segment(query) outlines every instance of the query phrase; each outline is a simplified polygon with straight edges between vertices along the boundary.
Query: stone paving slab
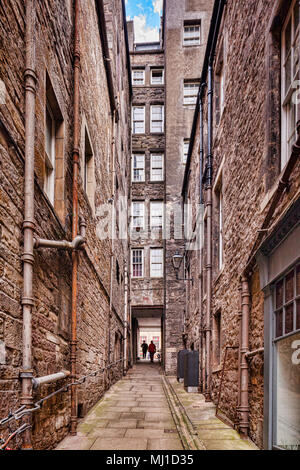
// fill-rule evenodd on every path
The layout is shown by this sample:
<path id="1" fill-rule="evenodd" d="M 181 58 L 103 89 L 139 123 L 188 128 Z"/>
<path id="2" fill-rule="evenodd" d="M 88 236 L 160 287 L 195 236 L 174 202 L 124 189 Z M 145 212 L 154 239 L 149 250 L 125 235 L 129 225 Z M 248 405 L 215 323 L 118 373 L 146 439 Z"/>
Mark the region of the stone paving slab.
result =
<path id="1" fill-rule="evenodd" d="M 90 450 L 143 450 L 147 449 L 147 439 L 120 438 L 98 438 L 91 447 Z"/>
<path id="2" fill-rule="evenodd" d="M 164 429 L 144 429 L 138 428 L 140 429 L 128 429 L 126 432 L 125 437 L 130 437 L 139 439 L 140 438 L 147 438 L 145 439 L 152 438 L 156 438 L 163 437 L 165 433 L 164 434 Z"/>
<path id="3" fill-rule="evenodd" d="M 121 418 L 122 419 L 128 420 L 129 419 L 136 419 L 140 420 L 144 419 L 145 415 L 145 412 L 136 412 L 130 411 L 132 412 L 126 412 L 122 413 Z"/>
<path id="4" fill-rule="evenodd" d="M 176 430 L 176 427 L 174 422 L 170 420 L 169 421 L 165 421 L 147 422 L 143 420 L 139 420 L 137 424 L 137 428 L 144 429 L 159 429 Z"/>
<path id="5" fill-rule="evenodd" d="M 161 439 L 150 439 L 148 442 L 148 450 L 182 450 L 182 446 L 181 442 L 179 438 L 175 439 L 176 438 L 165 438 Z"/>
<path id="6" fill-rule="evenodd" d="M 79 435 L 74 437 L 68 436 L 56 449 L 67 450 L 87 449 L 95 450 L 182 450 L 183 448 L 165 396 L 159 366 L 147 364 L 138 364 L 128 373 L 126 377 L 113 386 L 91 410 L 78 426 Z"/>
<path id="7" fill-rule="evenodd" d="M 214 404 L 210 402 L 205 402 L 205 399 L 203 395 L 198 393 L 187 393 L 182 384 L 178 383 L 175 377 L 168 377 L 168 380 L 174 389 L 179 400 L 183 406 L 187 416 L 193 424 L 194 428 L 197 430 L 197 434 L 207 450 L 258 450 L 257 446 L 249 439 L 242 439 L 238 432 L 231 427 L 225 424 L 215 416 L 215 412 L 216 408 Z"/>
<path id="8" fill-rule="evenodd" d="M 131 419 L 133 420 L 121 420 L 109 421 L 107 427 L 110 428 L 125 428 L 127 429 L 136 428 L 137 424 L 137 420 Z"/>

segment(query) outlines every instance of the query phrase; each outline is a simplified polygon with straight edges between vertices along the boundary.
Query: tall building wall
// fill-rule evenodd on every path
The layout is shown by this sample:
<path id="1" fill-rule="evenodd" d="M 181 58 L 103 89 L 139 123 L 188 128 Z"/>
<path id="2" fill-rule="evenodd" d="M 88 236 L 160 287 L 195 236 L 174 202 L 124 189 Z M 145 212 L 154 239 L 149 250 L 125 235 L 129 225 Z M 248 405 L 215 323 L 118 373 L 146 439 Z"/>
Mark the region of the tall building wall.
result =
<path id="1" fill-rule="evenodd" d="M 184 104 L 184 85 L 194 83 L 199 85 L 213 3 L 212 1 L 194 1 L 166 0 L 165 5 L 164 32 L 164 43 L 166 70 L 166 205 L 167 212 L 171 214 L 181 207 L 181 189 L 185 166 L 183 158 L 184 152 L 184 144 L 188 142 L 191 132 L 195 103 L 189 104 Z M 174 231 L 174 216 L 170 214 L 170 236 L 166 241 L 165 276 L 166 287 L 165 294 L 165 366 L 167 374 L 174 374 L 176 370 L 177 353 L 183 346 L 184 321 L 186 305 L 185 300 L 185 283 L 190 281 L 176 281 L 175 273 L 172 263 L 172 257 L 176 251 L 184 255 L 184 237 L 180 226 Z M 198 43 L 190 46 L 184 37 L 186 27 L 194 27 L 199 28 L 200 37 Z M 183 278 L 185 274 L 182 264 L 178 277 Z M 198 87 L 195 87 L 195 95 L 198 91 Z"/>
<path id="2" fill-rule="evenodd" d="M 79 43 L 81 56 L 80 85 L 79 147 L 80 167 L 78 186 L 80 215 L 84 217 L 87 225 L 86 247 L 79 255 L 77 313 L 77 375 L 81 376 L 99 369 L 116 358 L 115 351 L 122 352 L 125 268 L 127 260 L 127 243 L 116 243 L 113 258 L 111 240 L 100 238 L 98 230 L 102 223 L 100 209 L 113 195 L 128 194 L 127 177 L 129 169 L 130 141 L 130 96 L 124 25 L 121 4 L 114 5 L 114 23 L 110 29 L 112 37 L 118 42 L 118 65 L 113 62 L 113 85 L 120 109 L 114 123 L 98 15 L 95 2 L 80 2 Z M 23 242 L 22 228 L 24 205 L 25 96 L 23 75 L 25 68 L 25 2 L 3 2 L 0 7 L 1 23 L 1 55 L 0 78 L 7 89 L 0 107 L 1 191 L 0 195 L 1 249 L 0 258 L 1 274 L 0 292 L 1 388 L 0 401 L 1 417 L 18 408 L 21 396 L 19 374 L 22 364 L 22 317 L 21 300 L 23 284 L 22 260 Z M 72 214 L 73 86 L 73 17 L 72 2 L 53 1 L 47 2 L 33 2 L 36 9 L 36 67 L 37 77 L 35 147 L 35 206 L 36 236 L 52 240 L 71 240 Z M 55 249 L 35 249 L 34 257 L 32 333 L 33 375 L 38 377 L 64 370 L 70 370 L 70 337 L 72 282 L 72 257 L 69 252 Z M 32 442 L 35 449 L 51 449 L 68 433 L 70 422 L 70 393 L 61 393 L 53 400 L 46 401 L 42 409 L 33 414 Z M 77 413 L 83 416 L 113 382 L 122 376 L 122 366 L 121 362 L 106 375 L 101 374 L 78 387 Z M 48 171 L 46 156 L 47 148 L 46 127 L 47 118 L 56 124 L 51 127 L 55 141 L 55 182 L 53 195 L 46 184 Z M 59 388 L 70 379 L 42 387 L 33 394 L 34 402 Z M 115 134 L 115 172 L 112 174 L 114 126 L 120 128 Z M 119 264 L 119 277 L 116 276 L 116 259 Z M 111 334 L 109 355 L 109 329 Z"/>
<path id="3" fill-rule="evenodd" d="M 204 212 L 204 230 L 203 269 L 199 280 L 199 252 L 191 252 L 189 257 L 190 273 L 198 281 L 185 292 L 189 307 L 186 318 L 187 346 L 197 341 L 198 331 L 202 332 L 196 346 L 202 351 L 201 382 L 204 392 L 207 378 L 206 348 L 204 332 L 209 328 L 211 332 L 210 356 L 211 360 L 211 397 L 215 404 L 219 401 L 220 411 L 240 428 L 246 424 L 251 438 L 260 448 L 272 449 L 274 445 L 288 446 L 297 443 L 297 406 L 291 397 L 299 396 L 299 365 L 292 361 L 290 345 L 299 339 L 299 323 L 290 322 L 284 331 L 277 318 L 276 305 L 282 306 L 282 300 L 274 301 L 274 295 L 281 296 L 280 290 L 284 283 L 291 299 L 297 295 L 291 280 L 295 281 L 299 251 L 298 235 L 299 229 L 299 154 L 291 148 L 285 161 L 281 123 L 282 113 L 280 80 L 281 72 L 279 47 L 283 27 L 293 2 L 248 2 L 242 10 L 238 2 L 228 1 L 224 11 L 213 64 L 213 171 L 212 194 L 212 305 L 209 325 L 205 319 L 207 303 L 207 237 L 206 214 Z M 185 199 L 189 197 L 194 209 L 199 201 L 198 187 L 201 176 L 199 170 L 200 118 L 198 113 L 192 151 L 184 188 Z M 249 319 L 243 320 L 248 297 L 241 289 L 247 281 L 249 288 Z M 206 91 L 203 95 L 204 121 L 208 126 L 208 96 Z M 207 138 L 204 132 L 204 172 L 207 162 Z M 281 179 L 288 181 L 288 191 L 279 189 Z M 207 206 L 207 181 L 204 173 L 204 201 Z M 244 350 L 253 353 L 246 361 L 241 359 Z M 290 306 L 287 314 L 296 315 L 295 307 Z M 241 392 L 248 397 L 241 406 Z M 245 349 L 245 337 L 249 342 Z M 284 388 L 281 382 L 284 375 Z M 222 75 L 224 80 L 221 91 Z"/>

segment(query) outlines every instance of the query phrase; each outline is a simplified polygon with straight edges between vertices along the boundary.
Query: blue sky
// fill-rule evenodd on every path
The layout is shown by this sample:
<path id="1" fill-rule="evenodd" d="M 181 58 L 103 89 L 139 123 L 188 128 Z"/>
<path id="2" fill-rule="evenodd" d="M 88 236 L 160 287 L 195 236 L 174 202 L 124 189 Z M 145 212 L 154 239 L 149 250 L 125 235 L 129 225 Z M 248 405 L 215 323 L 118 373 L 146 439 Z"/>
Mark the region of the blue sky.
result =
<path id="1" fill-rule="evenodd" d="M 127 20 L 132 19 L 134 20 L 135 38 L 135 42 L 146 42 L 157 41 L 159 38 L 159 32 L 160 18 L 162 11 L 162 0 L 125 0 Z"/>

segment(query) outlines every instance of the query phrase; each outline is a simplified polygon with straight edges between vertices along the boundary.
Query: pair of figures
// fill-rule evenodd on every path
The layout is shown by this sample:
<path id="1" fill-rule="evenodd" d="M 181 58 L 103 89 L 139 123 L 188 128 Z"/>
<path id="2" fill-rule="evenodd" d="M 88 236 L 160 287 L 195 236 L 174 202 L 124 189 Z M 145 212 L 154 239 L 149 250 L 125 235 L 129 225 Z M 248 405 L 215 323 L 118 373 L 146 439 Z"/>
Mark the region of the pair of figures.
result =
<path id="1" fill-rule="evenodd" d="M 143 355 L 143 359 L 147 358 L 146 357 L 147 351 L 149 351 L 151 363 L 154 359 L 154 355 L 156 351 L 156 347 L 152 340 L 149 346 L 148 345 L 144 340 L 141 346 L 142 347 Z"/>

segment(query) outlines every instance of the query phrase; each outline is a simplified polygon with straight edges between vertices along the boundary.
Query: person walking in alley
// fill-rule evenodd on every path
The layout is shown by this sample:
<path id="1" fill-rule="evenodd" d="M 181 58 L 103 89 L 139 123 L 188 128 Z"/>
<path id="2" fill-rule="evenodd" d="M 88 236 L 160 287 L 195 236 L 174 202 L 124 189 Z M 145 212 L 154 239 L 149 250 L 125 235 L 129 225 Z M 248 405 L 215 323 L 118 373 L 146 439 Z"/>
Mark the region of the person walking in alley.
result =
<path id="1" fill-rule="evenodd" d="M 147 349 L 148 351 L 148 344 L 144 341 L 146 340 L 144 340 L 141 346 L 142 347 L 143 355 L 143 359 L 146 359 Z"/>
<path id="2" fill-rule="evenodd" d="M 148 349 L 150 354 L 150 359 L 153 364 L 154 355 L 156 351 L 156 347 L 154 343 L 153 342 L 152 340 L 151 342 Z"/>

